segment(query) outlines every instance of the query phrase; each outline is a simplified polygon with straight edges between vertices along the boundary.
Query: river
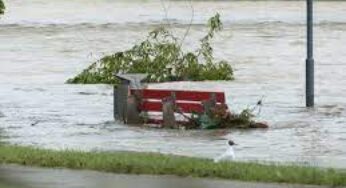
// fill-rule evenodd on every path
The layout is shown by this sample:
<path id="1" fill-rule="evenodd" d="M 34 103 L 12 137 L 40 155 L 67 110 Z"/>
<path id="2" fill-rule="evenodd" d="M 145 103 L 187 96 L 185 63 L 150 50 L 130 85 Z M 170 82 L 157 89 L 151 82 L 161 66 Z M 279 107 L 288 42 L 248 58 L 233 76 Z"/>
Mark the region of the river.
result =
<path id="1" fill-rule="evenodd" d="M 2 134 L 2 140 L 11 143 L 57 149 L 74 149 L 90 151 L 116 151 L 120 150 L 161 152 L 183 155 L 212 158 L 225 150 L 226 139 L 232 139 L 238 144 L 235 149 L 238 160 L 274 161 L 291 162 L 312 165 L 346 168 L 346 88 L 345 65 L 346 53 L 344 49 L 346 42 L 346 2 L 315 2 L 315 13 L 316 109 L 308 110 L 304 107 L 305 53 L 305 1 L 192 1 L 167 1 L 69 0 L 32 0 L 28 1 L 14 0 L 6 0 L 7 12 L 0 20 L 0 126 Z M 195 49 L 200 39 L 206 31 L 205 23 L 216 12 L 220 13 L 225 29 L 217 35 L 213 43 L 216 57 L 228 60 L 234 68 L 236 80 L 228 82 L 185 82 L 154 84 L 149 87 L 225 91 L 229 107 L 236 112 L 253 105 L 263 97 L 263 106 L 256 119 L 268 121 L 272 128 L 265 130 L 194 131 L 163 130 L 129 127 L 113 120 L 112 113 L 112 87 L 104 85 L 68 85 L 63 82 L 78 73 L 90 63 L 107 54 L 128 48 L 145 37 L 149 31 L 161 24 L 169 24 L 174 33 L 182 37 L 187 29 L 192 18 L 192 26 L 183 44 L 184 49 Z"/>

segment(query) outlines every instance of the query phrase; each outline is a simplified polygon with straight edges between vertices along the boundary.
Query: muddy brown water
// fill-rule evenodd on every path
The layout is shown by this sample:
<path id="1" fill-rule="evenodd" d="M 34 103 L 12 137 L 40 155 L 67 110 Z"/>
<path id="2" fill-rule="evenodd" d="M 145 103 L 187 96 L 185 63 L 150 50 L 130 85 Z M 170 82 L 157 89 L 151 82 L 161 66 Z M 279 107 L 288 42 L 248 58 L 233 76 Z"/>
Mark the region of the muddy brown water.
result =
<path id="1" fill-rule="evenodd" d="M 79 72 L 91 62 L 106 54 L 128 48 L 145 37 L 147 32 L 168 20 L 174 32 L 179 36 L 183 36 L 189 24 L 192 13 L 189 3 L 182 1 L 151 1 L 63 0 L 59 1 L 45 0 L 36 0 L 28 1 L 12 0 L 6 2 L 9 11 L 0 20 L 0 123 L 3 141 L 18 144 L 58 149 L 70 148 L 91 151 L 99 150 L 112 151 L 122 150 L 139 151 L 150 151 L 211 158 L 225 150 L 226 139 L 232 139 L 239 144 L 235 149 L 238 160 L 261 160 L 291 162 L 312 165 L 346 168 L 346 86 L 345 72 L 346 46 L 346 2 L 316 2 L 315 11 L 316 105 L 316 109 L 308 110 L 304 108 L 305 10 L 305 1 L 225 1 L 207 2 L 193 1 L 194 12 L 192 28 L 183 44 L 185 49 L 195 49 L 206 30 L 204 24 L 208 18 L 217 12 L 221 14 L 225 29 L 215 39 L 214 44 L 216 57 L 230 61 L 235 70 L 236 81 L 226 82 L 182 82 L 150 85 L 154 88 L 166 88 L 225 91 L 227 98 L 227 102 L 232 110 L 237 111 L 255 104 L 263 96 L 263 107 L 257 118 L 269 122 L 271 128 L 267 130 L 193 131 L 160 130 L 129 127 L 113 120 L 112 113 L 112 88 L 105 85 L 64 85 L 66 80 Z M 163 12 L 164 6 L 167 11 L 167 15 Z"/>

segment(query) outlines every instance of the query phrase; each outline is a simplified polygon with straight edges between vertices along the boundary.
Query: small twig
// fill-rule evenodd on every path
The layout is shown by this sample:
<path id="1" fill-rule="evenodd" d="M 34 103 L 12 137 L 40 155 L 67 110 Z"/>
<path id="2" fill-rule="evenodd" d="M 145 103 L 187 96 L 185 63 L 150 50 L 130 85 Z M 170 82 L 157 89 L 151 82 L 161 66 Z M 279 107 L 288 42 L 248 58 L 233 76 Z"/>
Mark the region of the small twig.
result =
<path id="1" fill-rule="evenodd" d="M 171 30 L 171 25 L 168 18 L 168 9 L 165 5 L 164 0 L 160 0 L 161 4 L 162 7 L 165 14 L 165 18 L 164 18 L 167 23 L 167 25 Z"/>
<path id="2" fill-rule="evenodd" d="M 258 101 L 254 107 L 253 105 L 253 107 L 250 111 L 252 114 L 258 107 L 258 111 L 256 116 L 259 116 L 260 115 L 263 104 L 263 100 L 265 97 L 266 96 L 262 96 Z"/>
<path id="3" fill-rule="evenodd" d="M 196 120 L 184 114 L 180 108 L 176 107 L 175 109 L 175 113 L 176 112 L 181 115 L 189 121 L 192 122 L 197 125 L 198 123 Z"/>
<path id="4" fill-rule="evenodd" d="M 194 18 L 195 11 L 192 3 L 192 0 L 189 0 L 189 4 L 191 9 L 191 17 L 190 22 L 186 31 L 181 41 L 180 47 L 180 49 L 183 44 L 186 38 L 190 31 Z"/>

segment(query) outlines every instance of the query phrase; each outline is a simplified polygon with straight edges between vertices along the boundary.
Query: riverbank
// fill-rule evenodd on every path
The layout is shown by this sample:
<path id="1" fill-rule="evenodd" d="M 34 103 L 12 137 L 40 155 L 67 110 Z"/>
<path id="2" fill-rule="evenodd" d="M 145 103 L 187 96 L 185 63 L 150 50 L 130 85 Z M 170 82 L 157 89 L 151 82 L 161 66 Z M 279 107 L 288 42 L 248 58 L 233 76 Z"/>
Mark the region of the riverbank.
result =
<path id="1" fill-rule="evenodd" d="M 55 168 L 84 169 L 115 173 L 130 174 L 167 175 L 173 175 L 185 177 L 217 178 L 230 180 L 249 181 L 254 182 L 303 184 L 337 186 L 346 186 L 346 173 L 336 170 L 311 167 L 295 166 L 289 165 L 285 166 L 273 164 L 264 164 L 240 162 L 228 162 L 215 164 L 210 159 L 205 159 L 177 156 L 154 153 L 124 152 L 94 152 L 68 151 L 59 151 L 19 146 L 2 145 L 0 148 L 0 163 L 5 164 L 16 164 L 32 166 Z"/>

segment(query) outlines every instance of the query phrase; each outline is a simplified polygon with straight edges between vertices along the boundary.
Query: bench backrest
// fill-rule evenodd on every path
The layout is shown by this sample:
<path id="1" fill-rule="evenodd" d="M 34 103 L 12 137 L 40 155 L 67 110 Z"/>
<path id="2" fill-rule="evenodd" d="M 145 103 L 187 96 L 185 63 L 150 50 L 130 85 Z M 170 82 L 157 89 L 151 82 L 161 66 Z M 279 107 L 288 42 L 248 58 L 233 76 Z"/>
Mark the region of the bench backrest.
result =
<path id="1" fill-rule="evenodd" d="M 200 113 L 204 111 L 204 108 L 202 102 L 214 98 L 217 103 L 221 104 L 225 104 L 225 96 L 223 92 L 217 92 L 195 91 L 173 90 L 151 89 L 132 89 L 130 94 L 136 94 L 141 97 L 142 101 L 139 107 L 142 111 L 162 112 L 162 100 L 168 97 L 174 97 L 176 106 L 180 109 L 181 112 L 187 113 L 198 112 Z"/>

